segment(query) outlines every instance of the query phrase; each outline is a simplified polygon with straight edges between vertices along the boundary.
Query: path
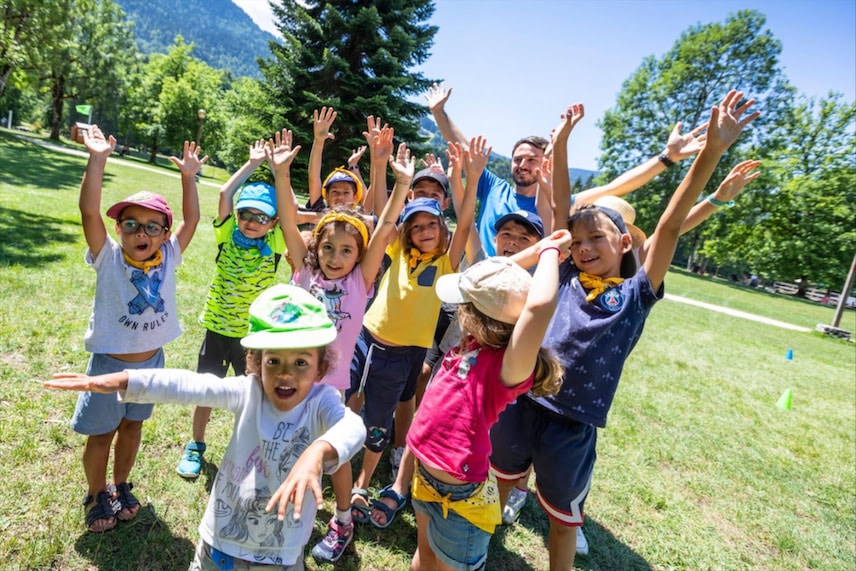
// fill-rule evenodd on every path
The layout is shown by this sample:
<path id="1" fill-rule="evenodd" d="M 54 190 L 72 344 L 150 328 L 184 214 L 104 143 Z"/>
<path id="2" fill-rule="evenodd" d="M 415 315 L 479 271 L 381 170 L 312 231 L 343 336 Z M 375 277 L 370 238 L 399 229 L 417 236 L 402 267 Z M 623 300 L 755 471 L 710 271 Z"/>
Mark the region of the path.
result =
<path id="1" fill-rule="evenodd" d="M 664 297 L 665 299 L 691 305 L 737 317 L 763 323 L 774 326 L 791 330 L 802 332 L 810 332 L 811 329 L 804 327 L 795 325 L 753 314 L 691 299 L 666 293 Z"/>

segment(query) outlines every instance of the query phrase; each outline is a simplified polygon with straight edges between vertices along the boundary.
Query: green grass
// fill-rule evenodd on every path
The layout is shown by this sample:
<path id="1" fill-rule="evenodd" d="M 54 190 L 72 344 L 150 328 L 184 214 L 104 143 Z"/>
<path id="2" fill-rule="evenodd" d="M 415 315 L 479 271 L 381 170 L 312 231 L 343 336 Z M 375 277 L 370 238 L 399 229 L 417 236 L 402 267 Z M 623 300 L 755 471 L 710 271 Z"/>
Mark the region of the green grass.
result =
<path id="1" fill-rule="evenodd" d="M 577 570 L 728 569 L 852 569 L 856 567 L 856 359 L 854 345 L 811 333 L 798 333 L 666 300 L 653 310 L 642 339 L 629 360 L 606 429 L 599 432 L 599 457 L 587 506 L 586 530 L 592 554 L 576 559 Z M 133 478 L 144 507 L 138 519 L 104 535 L 87 534 L 83 524 L 84 479 L 80 464 L 83 438 L 68 428 L 75 395 L 44 390 L 38 382 L 56 371 L 83 371 L 88 357 L 81 343 L 93 297 L 94 273 L 83 263 L 84 244 L 77 208 L 77 193 L 85 159 L 53 152 L 0 133 L 0 300 L 0 480 L 0 558 L 2 569 L 121 569 L 184 570 L 188 566 L 216 468 L 211 466 L 195 483 L 182 480 L 173 471 L 190 433 L 190 409 L 161 405 L 144 425 L 143 440 Z M 184 335 L 167 347 L 167 366 L 193 368 L 203 332 L 196 320 L 210 279 L 215 250 L 209 224 L 216 210 L 217 188 L 200 187 L 203 221 L 179 271 L 178 298 Z M 666 291 L 808 327 L 831 321 L 831 309 L 673 271 Z M 305 559 L 308 570 L 406 570 L 415 547 L 415 521 L 409 509 L 385 532 L 366 525 L 358 528 L 355 546 L 335 567 Z M 501 529 L 491 543 L 489 571 L 546 570 L 546 517 L 531 498 L 516 525 Z M 114 162 L 108 163 L 103 206 L 143 188 L 154 189 L 179 205 L 179 180 Z M 215 410 L 209 433 L 209 457 L 215 464 L 222 455 L 231 430 L 231 414 Z M 327 501 L 317 520 L 313 543 L 324 529 L 332 506 L 328 479 Z M 785 412 L 774 405 L 787 388 L 793 389 L 793 409 Z M 372 485 L 375 492 L 390 479 L 385 458 Z M 853 323 L 853 312 L 846 313 L 844 325 Z M 794 349 L 794 360 L 784 359 L 788 348 Z"/>

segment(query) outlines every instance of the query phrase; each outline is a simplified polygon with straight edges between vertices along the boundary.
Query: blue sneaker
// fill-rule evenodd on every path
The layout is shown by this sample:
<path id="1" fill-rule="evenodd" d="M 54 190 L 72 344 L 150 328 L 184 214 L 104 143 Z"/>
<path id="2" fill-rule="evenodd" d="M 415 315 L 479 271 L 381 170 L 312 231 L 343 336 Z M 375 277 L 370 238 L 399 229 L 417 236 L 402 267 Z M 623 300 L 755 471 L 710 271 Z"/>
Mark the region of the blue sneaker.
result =
<path id="1" fill-rule="evenodd" d="M 202 467 L 203 455 L 206 449 L 206 443 L 192 441 L 186 446 L 184 455 L 177 468 L 178 475 L 188 479 L 194 479 L 199 476 Z"/>

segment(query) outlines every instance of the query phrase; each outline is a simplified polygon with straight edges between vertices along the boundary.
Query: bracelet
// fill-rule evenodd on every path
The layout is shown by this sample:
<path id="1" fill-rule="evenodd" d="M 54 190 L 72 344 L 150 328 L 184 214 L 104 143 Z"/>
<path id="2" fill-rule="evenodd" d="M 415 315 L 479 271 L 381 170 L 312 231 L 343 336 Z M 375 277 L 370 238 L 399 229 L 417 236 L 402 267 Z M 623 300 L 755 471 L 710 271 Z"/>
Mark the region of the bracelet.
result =
<path id="1" fill-rule="evenodd" d="M 733 200 L 727 201 L 721 201 L 717 199 L 711 194 L 707 199 L 708 202 L 717 207 L 731 207 L 735 204 Z"/>
<path id="2" fill-rule="evenodd" d="M 554 246 L 548 246 L 540 251 L 538 254 L 538 258 L 540 261 L 541 256 L 546 252 L 551 250 L 555 250 L 557 253 L 557 255 L 560 255 L 561 253 L 559 248 Z"/>
<path id="3" fill-rule="evenodd" d="M 668 157 L 666 152 L 664 152 L 660 154 L 658 158 L 661 163 L 667 168 L 668 168 L 674 165 L 675 163 Z"/>

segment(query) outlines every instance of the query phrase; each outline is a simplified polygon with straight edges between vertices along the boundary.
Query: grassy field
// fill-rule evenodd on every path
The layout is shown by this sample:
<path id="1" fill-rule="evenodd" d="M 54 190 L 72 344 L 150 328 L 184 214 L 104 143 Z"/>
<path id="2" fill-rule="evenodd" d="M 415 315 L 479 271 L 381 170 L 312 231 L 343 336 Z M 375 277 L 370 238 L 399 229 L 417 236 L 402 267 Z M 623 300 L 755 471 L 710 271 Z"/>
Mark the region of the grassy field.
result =
<path id="1" fill-rule="evenodd" d="M 856 563 L 856 350 L 853 345 L 814 333 L 798 333 L 666 300 L 653 311 L 643 336 L 626 367 L 607 428 L 599 433 L 599 458 L 586 508 L 585 532 L 591 544 L 590 556 L 576 558 L 577 570 L 632 570 L 855 569 Z M 142 446 L 132 478 L 144 507 L 137 519 L 101 536 L 85 532 L 81 502 L 85 484 L 80 462 L 83 438 L 68 428 L 75 395 L 44 390 L 39 383 L 55 371 L 83 371 L 88 358 L 82 343 L 93 296 L 94 272 L 83 263 L 85 247 L 77 207 L 77 192 L 85 160 L 22 142 L 0 129 L 0 300 L 0 489 L 0 566 L 4 569 L 109 569 L 184 570 L 191 561 L 198 525 L 232 426 L 229 413 L 215 411 L 209 433 L 209 468 L 195 483 L 182 480 L 173 471 L 190 433 L 190 409 L 160 405 L 144 427 Z M 203 221 L 178 273 L 178 298 L 184 335 L 167 347 L 167 366 L 193 368 L 203 332 L 197 321 L 211 274 L 215 251 L 210 225 L 217 203 L 217 186 L 200 186 Z M 812 328 L 832 320 L 832 309 L 676 271 L 667 276 L 666 291 Z M 406 570 L 415 546 L 415 521 L 408 508 L 388 530 L 359 527 L 354 547 L 336 566 L 306 560 L 307 570 Z M 531 498 L 516 525 L 501 529 L 491 543 L 489 571 L 546 570 L 546 517 Z M 107 165 L 104 206 L 142 188 L 164 193 L 173 205 L 180 204 L 179 180 L 114 161 Z M 375 492 L 389 481 L 388 463 L 383 459 L 372 487 Z M 333 504 L 329 500 L 319 516 L 312 542 L 323 532 Z M 793 408 L 787 412 L 774 406 L 784 390 L 793 390 Z M 854 330 L 854 312 L 846 312 L 843 326 Z"/>

